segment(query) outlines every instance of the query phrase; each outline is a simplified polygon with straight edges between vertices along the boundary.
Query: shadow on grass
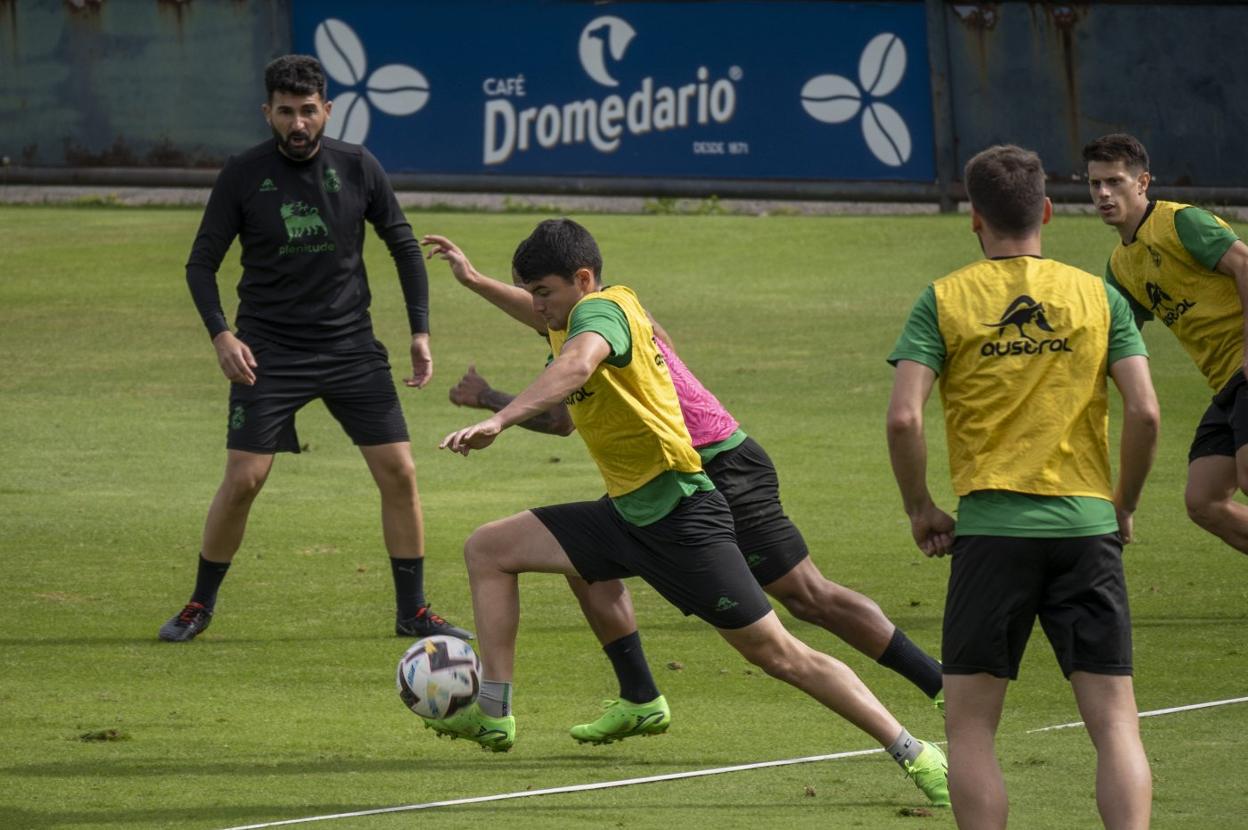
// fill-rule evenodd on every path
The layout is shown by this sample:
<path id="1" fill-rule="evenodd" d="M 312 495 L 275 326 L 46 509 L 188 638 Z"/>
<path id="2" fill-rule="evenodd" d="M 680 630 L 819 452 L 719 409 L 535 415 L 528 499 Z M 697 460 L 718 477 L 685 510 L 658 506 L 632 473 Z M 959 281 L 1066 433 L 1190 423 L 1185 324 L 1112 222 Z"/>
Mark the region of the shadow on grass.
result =
<path id="1" fill-rule="evenodd" d="M 509 773 L 539 773 L 546 777 L 561 769 L 580 772 L 589 769 L 616 770 L 616 777 L 630 777 L 629 770 L 635 769 L 647 775 L 693 768 L 705 768 L 718 765 L 715 760 L 702 756 L 692 759 L 664 758 L 661 765 L 645 758 L 595 757 L 588 755 L 545 756 L 526 758 L 477 752 L 467 752 L 462 760 L 436 759 L 438 771 L 459 770 L 480 774 L 484 763 L 495 761 Z M 406 773 L 411 771 L 416 759 L 406 757 L 382 759 L 306 759 L 269 763 L 252 760 L 242 760 L 225 762 L 197 761 L 194 767 L 196 776 L 215 775 L 254 777 L 259 776 L 306 776 L 310 774 L 339 774 Z M 1 775 L 25 778 L 61 778 L 88 777 L 93 779 L 176 776 L 186 763 L 182 757 L 138 762 L 112 761 L 103 766 L 97 759 L 79 762 L 18 765 L 0 768 Z"/>
<path id="2" fill-rule="evenodd" d="M 227 807 L 165 807 L 129 810 L 100 810 L 42 811 L 0 808 L 0 827 L 37 830 L 78 825 L 114 825 L 121 827 L 211 823 L 218 827 L 294 820 L 304 818 L 381 810 L 405 805 L 337 804 L 231 806 Z M 681 817 L 719 815 L 725 821 L 745 808 L 780 814 L 805 811 L 823 816 L 829 807 L 888 810 L 895 814 L 900 805 L 886 799 L 867 801 L 835 801 L 810 799 L 800 802 L 792 799 L 751 802 L 747 805 L 656 799 L 648 802 L 632 801 L 629 809 L 636 812 L 656 811 L 681 821 Z M 550 817 L 551 827 L 574 815 L 598 817 L 604 826 L 616 826 L 620 816 L 619 805 L 575 804 L 555 805 L 538 796 L 522 799 L 525 818 L 531 820 L 545 814 Z M 429 809 L 464 816 L 495 817 L 505 819 L 522 807 L 510 799 L 480 804 L 427 808 L 410 812 L 423 814 Z M 933 807 L 936 816 L 949 814 Z"/>
<path id="3" fill-rule="evenodd" d="M 154 648 L 175 650 L 192 649 L 251 647 L 279 643 L 312 643 L 337 642 L 367 644 L 385 643 L 402 644 L 410 641 L 400 637 L 384 636 L 335 635 L 311 634 L 282 637 L 254 637 L 206 634 L 189 643 L 169 643 L 161 641 L 153 633 L 149 636 L 92 636 L 88 635 L 69 637 L 0 637 L 0 646 L 103 646 L 110 645 L 133 646 L 149 646 Z"/>

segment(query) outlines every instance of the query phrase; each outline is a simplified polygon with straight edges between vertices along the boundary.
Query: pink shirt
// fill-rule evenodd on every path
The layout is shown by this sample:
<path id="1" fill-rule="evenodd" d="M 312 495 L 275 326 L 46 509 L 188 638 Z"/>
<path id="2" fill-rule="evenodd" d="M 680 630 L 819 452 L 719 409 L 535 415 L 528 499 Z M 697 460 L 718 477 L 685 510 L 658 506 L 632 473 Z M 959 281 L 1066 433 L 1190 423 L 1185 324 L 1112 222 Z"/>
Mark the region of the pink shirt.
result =
<path id="1" fill-rule="evenodd" d="M 656 336 L 654 340 L 668 367 L 677 395 L 685 424 L 691 436 L 693 447 L 699 448 L 724 440 L 730 436 L 739 428 L 739 424 L 710 391 L 705 388 L 696 377 L 683 363 L 670 346 Z"/>

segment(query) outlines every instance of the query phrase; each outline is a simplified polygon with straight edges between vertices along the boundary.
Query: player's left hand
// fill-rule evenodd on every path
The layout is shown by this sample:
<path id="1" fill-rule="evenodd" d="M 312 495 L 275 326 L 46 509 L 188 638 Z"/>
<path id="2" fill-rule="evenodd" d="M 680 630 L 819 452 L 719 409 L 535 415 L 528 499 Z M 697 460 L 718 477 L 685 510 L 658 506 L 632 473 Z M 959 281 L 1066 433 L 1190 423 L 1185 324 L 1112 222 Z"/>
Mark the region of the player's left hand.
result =
<path id="1" fill-rule="evenodd" d="M 495 418 L 491 418 L 447 435 L 439 444 L 439 449 L 447 449 L 467 456 L 471 450 L 481 450 L 491 445 L 502 429 Z"/>
<path id="2" fill-rule="evenodd" d="M 410 348 L 412 367 L 412 376 L 404 379 L 404 384 L 408 387 L 422 389 L 431 379 L 433 375 L 433 365 L 429 343 L 429 335 L 425 333 L 413 334 Z"/>

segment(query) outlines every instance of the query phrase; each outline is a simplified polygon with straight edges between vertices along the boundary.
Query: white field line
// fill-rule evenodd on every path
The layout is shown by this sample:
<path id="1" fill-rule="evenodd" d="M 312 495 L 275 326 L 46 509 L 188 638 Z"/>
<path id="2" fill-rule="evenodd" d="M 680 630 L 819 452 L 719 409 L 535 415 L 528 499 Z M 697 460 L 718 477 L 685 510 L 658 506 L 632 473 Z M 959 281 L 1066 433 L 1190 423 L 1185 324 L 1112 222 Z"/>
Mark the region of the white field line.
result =
<path id="1" fill-rule="evenodd" d="M 1248 697 L 1235 698 L 1166 708 L 1139 713 L 1139 718 L 1154 717 L 1169 714 L 1248 702 Z M 1084 722 L 1078 721 L 1029 730 L 1026 734 L 1033 734 L 1042 732 L 1073 728 L 1084 726 Z"/>
<path id="2" fill-rule="evenodd" d="M 881 753 L 882 747 L 829 754 L 760 762 L 634 778 L 548 788 L 365 810 L 230 827 L 224 830 L 255 830 L 333 820 L 506 800 L 544 795 L 579 792 L 700 777 L 749 770 L 834 760 Z M 1139 716 L 1143 718 L 1248 702 L 1248 696 L 1141 712 Z M 1084 722 L 1073 722 L 1029 730 L 1026 734 L 1080 727 Z"/>

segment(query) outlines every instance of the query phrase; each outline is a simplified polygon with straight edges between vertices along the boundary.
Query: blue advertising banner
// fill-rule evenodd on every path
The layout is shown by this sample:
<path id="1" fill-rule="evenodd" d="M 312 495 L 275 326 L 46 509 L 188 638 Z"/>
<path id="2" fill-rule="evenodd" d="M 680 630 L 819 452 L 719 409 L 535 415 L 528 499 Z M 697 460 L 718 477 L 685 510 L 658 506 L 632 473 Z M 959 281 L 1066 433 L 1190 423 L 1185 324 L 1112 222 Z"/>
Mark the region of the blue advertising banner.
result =
<path id="1" fill-rule="evenodd" d="M 296 0 L 293 7 L 294 48 L 320 58 L 328 74 L 333 110 L 326 134 L 368 146 L 390 172 L 420 173 L 838 180 L 934 181 L 933 132 L 923 3 L 724 2 L 710 3 L 589 3 L 464 0 L 398 4 L 376 0 Z"/>

